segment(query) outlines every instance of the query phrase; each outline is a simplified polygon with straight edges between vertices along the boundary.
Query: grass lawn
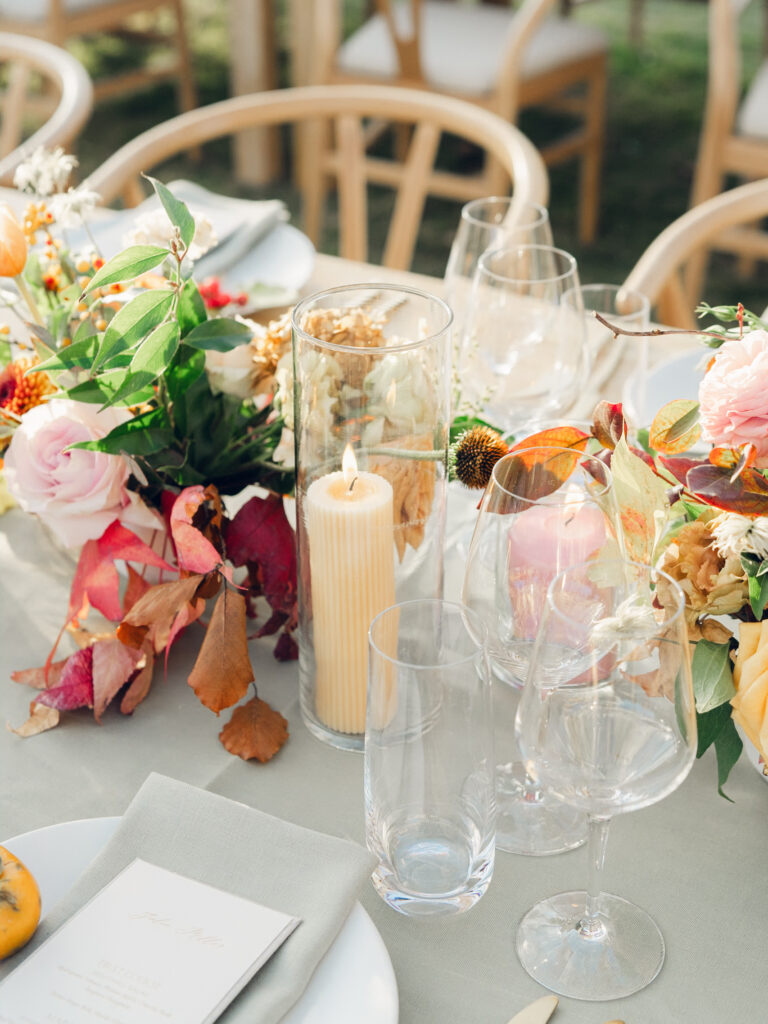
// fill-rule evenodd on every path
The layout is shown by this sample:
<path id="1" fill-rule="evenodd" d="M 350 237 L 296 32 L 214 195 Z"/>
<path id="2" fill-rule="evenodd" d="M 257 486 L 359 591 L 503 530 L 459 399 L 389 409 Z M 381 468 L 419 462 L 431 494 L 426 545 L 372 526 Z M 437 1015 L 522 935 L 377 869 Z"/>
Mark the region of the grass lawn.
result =
<path id="1" fill-rule="evenodd" d="M 578 9 L 576 16 L 604 28 L 611 41 L 607 134 L 598 240 L 588 248 L 581 245 L 575 235 L 576 165 L 570 164 L 552 170 L 550 211 L 556 243 L 577 255 L 583 282 L 620 282 L 658 232 L 687 208 L 706 89 L 707 7 L 701 0 L 646 0 L 644 43 L 635 49 L 627 38 L 628 0 L 595 0 Z M 150 92 L 98 106 L 79 146 L 83 172 L 97 166 L 116 148 L 142 130 L 176 113 L 173 87 L 161 85 Z M 225 0 L 187 0 L 201 104 L 228 96 L 227 7 Z M 441 276 L 458 216 L 458 204 L 435 200 L 428 203 L 413 269 Z M 241 195 L 256 194 L 233 181 L 226 142 L 207 147 L 200 166 L 181 159 L 159 170 L 163 179 L 187 175 L 216 190 Z M 763 308 L 759 282 L 740 282 L 731 259 L 714 261 L 706 294 L 712 303 L 741 300 Z M 79 51 L 92 71 L 122 62 L 129 56 L 120 44 L 94 39 Z M 745 75 L 755 67 L 762 35 L 759 6 L 754 3 L 745 23 Z M 536 113 L 525 113 L 520 124 L 533 141 L 542 140 L 552 125 Z M 284 196 L 300 225 L 299 201 L 286 179 L 264 192 Z M 388 217 L 389 197 L 376 195 L 372 202 L 372 215 L 384 226 Z M 352 24 L 365 0 L 352 0 L 347 17 Z M 285 79 L 285 40 L 280 50 L 281 74 Z M 334 239 L 330 232 L 321 247 L 333 252 Z"/>

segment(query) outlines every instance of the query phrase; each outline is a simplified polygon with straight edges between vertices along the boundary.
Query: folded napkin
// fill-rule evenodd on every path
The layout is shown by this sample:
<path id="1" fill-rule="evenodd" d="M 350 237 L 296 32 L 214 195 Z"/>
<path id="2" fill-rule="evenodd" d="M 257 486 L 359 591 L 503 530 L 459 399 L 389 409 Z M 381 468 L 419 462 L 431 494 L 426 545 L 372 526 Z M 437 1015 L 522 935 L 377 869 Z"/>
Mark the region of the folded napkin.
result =
<path id="1" fill-rule="evenodd" d="M 320 960 L 335 939 L 354 904 L 359 889 L 375 865 L 375 858 L 360 846 L 286 822 L 236 802 L 155 773 L 150 775 L 128 808 L 110 841 L 71 890 L 49 913 L 30 944 L 20 954 L 0 965 L 0 979 L 136 857 L 297 917 L 301 923 L 219 1019 L 230 1024 L 276 1024 L 302 994 Z"/>

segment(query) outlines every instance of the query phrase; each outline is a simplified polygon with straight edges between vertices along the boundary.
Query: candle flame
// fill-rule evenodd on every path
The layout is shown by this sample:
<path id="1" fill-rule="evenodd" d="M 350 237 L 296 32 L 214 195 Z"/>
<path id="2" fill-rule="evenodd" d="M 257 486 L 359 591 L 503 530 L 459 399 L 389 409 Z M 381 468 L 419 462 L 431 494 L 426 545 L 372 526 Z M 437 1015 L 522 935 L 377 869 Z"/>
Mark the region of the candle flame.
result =
<path id="1" fill-rule="evenodd" d="M 348 443 L 345 448 L 342 459 L 342 468 L 344 480 L 348 487 L 352 485 L 358 474 L 358 470 L 356 458 L 352 446 Z"/>

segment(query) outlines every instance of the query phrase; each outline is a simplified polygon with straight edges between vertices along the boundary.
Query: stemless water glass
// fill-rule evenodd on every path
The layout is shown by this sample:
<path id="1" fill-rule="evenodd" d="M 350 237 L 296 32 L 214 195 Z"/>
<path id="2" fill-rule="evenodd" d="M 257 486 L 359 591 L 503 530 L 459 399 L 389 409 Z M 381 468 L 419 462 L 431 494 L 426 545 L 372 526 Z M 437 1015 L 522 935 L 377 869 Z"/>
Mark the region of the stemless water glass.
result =
<path id="1" fill-rule="evenodd" d="M 589 815 L 589 885 L 586 891 L 562 893 L 539 902 L 521 919 L 516 947 L 523 966 L 541 985 L 564 995 L 588 1001 L 624 997 L 646 986 L 659 973 L 666 949 L 659 929 L 646 912 L 618 896 L 602 893 L 600 883 L 610 816 L 648 806 L 670 794 L 686 778 L 696 754 L 696 723 L 682 591 L 670 577 L 648 566 L 620 560 L 598 561 L 565 569 L 552 582 L 516 721 L 521 750 L 538 778 L 564 803 Z M 570 678 L 549 671 L 552 649 L 569 651 L 574 665 Z"/>
<path id="2" fill-rule="evenodd" d="M 470 201 L 462 207 L 458 228 L 452 244 L 444 276 L 444 297 L 454 313 L 454 336 L 458 346 L 463 336 L 465 318 L 478 261 L 485 252 L 512 244 L 529 244 L 552 245 L 553 241 L 548 212 L 545 207 L 528 201 L 522 202 L 511 197 L 488 197 Z"/>
<path id="3" fill-rule="evenodd" d="M 367 845 L 380 862 L 372 877 L 377 891 L 390 906 L 404 914 L 421 916 L 459 912 L 470 908 L 484 894 L 493 873 L 495 806 L 490 679 L 483 625 L 472 611 L 460 605 L 436 600 L 403 602 L 380 613 L 371 623 L 368 701 L 364 764 Z"/>
<path id="4" fill-rule="evenodd" d="M 515 749 L 514 720 L 519 694 L 526 677 L 549 584 L 561 569 L 601 553 L 615 555 L 620 552 L 610 470 L 598 458 L 565 448 L 538 446 L 514 451 L 497 462 L 485 491 L 467 559 L 462 599 L 482 619 L 488 629 L 491 664 L 495 675 L 510 686 L 495 688 L 497 748 L 504 762 L 497 765 L 497 847 L 506 851 L 534 855 L 558 853 L 584 843 L 587 834 L 584 814 L 554 799 L 528 774 Z M 547 666 L 549 673 L 571 675 L 570 650 L 564 645 L 562 665 L 554 648 Z"/>
<path id="5" fill-rule="evenodd" d="M 478 262 L 465 324 L 458 371 L 462 403 L 479 409 L 498 426 L 510 432 L 562 413 L 574 402 L 588 369 L 585 322 L 582 307 L 562 303 L 563 294 L 580 286 L 575 258 L 562 250 L 546 245 L 514 245 L 483 253 Z"/>

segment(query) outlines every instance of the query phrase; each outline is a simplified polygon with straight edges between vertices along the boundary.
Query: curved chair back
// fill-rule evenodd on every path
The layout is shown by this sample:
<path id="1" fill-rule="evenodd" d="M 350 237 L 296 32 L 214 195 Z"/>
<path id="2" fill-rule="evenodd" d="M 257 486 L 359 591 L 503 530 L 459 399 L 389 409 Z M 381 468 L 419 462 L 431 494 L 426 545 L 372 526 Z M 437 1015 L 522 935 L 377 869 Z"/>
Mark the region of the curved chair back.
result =
<path id="1" fill-rule="evenodd" d="M 435 156 L 442 133 L 459 136 L 481 147 L 498 161 L 513 184 L 515 197 L 545 204 L 548 197 L 548 177 L 541 157 L 525 135 L 496 115 L 455 98 L 389 86 L 334 86 L 299 87 L 236 97 L 180 115 L 145 132 L 119 149 L 89 177 L 88 184 L 108 202 L 123 194 L 132 205 L 143 197 L 137 177 L 172 155 L 209 140 L 262 125 L 301 124 L 298 136 L 306 221 L 315 218 L 314 206 L 321 202 L 323 174 L 329 170 L 339 182 L 340 252 L 347 259 L 367 259 L 367 182 L 375 182 L 396 188 L 397 195 L 382 262 L 384 266 L 405 269 L 410 265 L 426 196 L 441 193 L 442 172 L 434 170 Z M 402 123 L 414 128 L 408 149 L 402 162 L 367 157 L 364 119 Z M 336 146 L 328 166 L 320 167 L 317 155 L 322 147 L 317 143 L 329 120 L 335 129 Z"/>
<path id="2" fill-rule="evenodd" d="M 1 100 L 2 122 L 0 129 L 0 185 L 11 185 L 15 169 L 27 153 L 38 147 L 69 146 L 77 136 L 90 115 L 93 103 L 92 83 L 85 69 L 76 58 L 61 48 L 43 40 L 7 33 L 0 33 L 0 62 L 9 65 L 7 89 Z M 52 85 L 59 98 L 55 110 L 34 134 L 22 142 L 22 133 L 31 72 L 35 73 Z"/>
<path id="3" fill-rule="evenodd" d="M 653 305 L 658 305 L 657 317 L 662 323 L 689 328 L 695 327 L 693 307 L 683 277 L 688 261 L 715 240 L 721 243 L 730 230 L 768 216 L 768 177 L 724 192 L 695 206 L 669 225 L 646 249 L 625 281 L 625 287 L 646 293 Z M 703 296 L 695 296 L 693 300 L 694 306 Z M 768 257 L 768 248 L 763 256 Z"/>

